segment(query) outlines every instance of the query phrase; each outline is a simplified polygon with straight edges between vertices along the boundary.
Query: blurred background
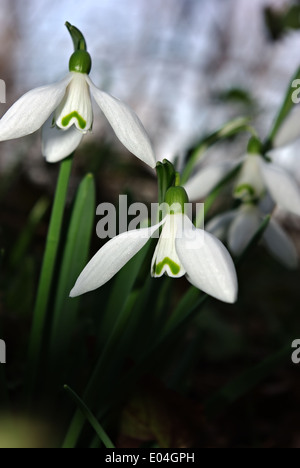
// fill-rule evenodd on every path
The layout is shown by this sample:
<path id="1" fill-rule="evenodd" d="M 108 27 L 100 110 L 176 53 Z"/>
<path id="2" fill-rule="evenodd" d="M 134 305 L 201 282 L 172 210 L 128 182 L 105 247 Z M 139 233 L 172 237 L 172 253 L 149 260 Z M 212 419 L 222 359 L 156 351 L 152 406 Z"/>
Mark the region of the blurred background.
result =
<path id="1" fill-rule="evenodd" d="M 72 51 L 72 42 L 64 24 L 66 20 L 77 26 L 85 36 L 93 62 L 91 77 L 97 86 L 128 103 L 139 115 L 153 142 L 158 159 L 172 159 L 190 148 L 204 135 L 218 128 L 231 118 L 250 115 L 261 138 L 265 137 L 280 105 L 291 77 L 300 64 L 300 1 L 287 0 L 86 0 L 80 4 L 73 0 L 0 0 L 0 76 L 7 84 L 6 104 L 0 104 L 0 116 L 4 114 L 11 104 L 27 90 L 62 79 L 68 70 L 68 61 Z M 255 256 L 240 271 L 241 297 L 239 304 L 231 308 L 212 302 L 198 324 L 201 329 L 200 360 L 189 375 L 189 397 L 200 406 L 209 393 L 223 385 L 246 367 L 287 343 L 292 332 L 300 339 L 299 312 L 299 274 L 287 272 L 261 250 L 258 270 Z M 46 235 L 50 204 L 55 186 L 58 168 L 45 162 L 42 155 L 39 133 L 20 140 L 0 143 L 0 247 L 12 253 L 32 209 L 41 201 L 38 225 L 33 226 L 21 271 L 16 271 L 14 259 L 10 258 L 8 272 L 13 281 L 3 289 L 0 298 L 0 314 L 4 320 L 10 351 L 8 369 L 12 393 L 17 396 L 24 366 L 23 357 L 31 316 L 34 291 Z M 300 447 L 300 434 L 298 423 L 300 377 L 288 358 L 284 366 L 277 369 L 267 382 L 212 423 L 203 423 L 200 433 L 191 416 L 194 410 L 181 401 L 188 434 L 198 431 L 197 445 L 229 447 L 258 445 L 268 447 Z M 97 202 L 108 201 L 117 202 L 119 192 L 129 192 L 134 200 L 151 202 L 156 200 L 156 181 L 152 174 L 118 144 L 101 114 L 95 108 L 94 131 L 85 137 L 77 153 L 70 191 L 70 201 L 83 174 L 89 171 L 94 172 L 97 183 Z M 246 137 L 242 135 L 234 141 L 214 147 L 209 153 L 212 159 L 238 157 L 245 151 Z M 297 148 L 283 158 L 282 163 L 292 167 L 300 182 L 300 167 Z M 299 219 L 282 217 L 283 222 L 299 247 Z M 161 397 L 160 405 L 164 405 L 170 396 L 155 385 L 150 387 Z M 119 439 L 122 446 L 129 444 L 126 432 Z M 95 235 L 93 249 L 100 248 Z M 169 408 L 165 416 L 172 422 Z M 173 411 L 179 404 L 175 397 Z"/>

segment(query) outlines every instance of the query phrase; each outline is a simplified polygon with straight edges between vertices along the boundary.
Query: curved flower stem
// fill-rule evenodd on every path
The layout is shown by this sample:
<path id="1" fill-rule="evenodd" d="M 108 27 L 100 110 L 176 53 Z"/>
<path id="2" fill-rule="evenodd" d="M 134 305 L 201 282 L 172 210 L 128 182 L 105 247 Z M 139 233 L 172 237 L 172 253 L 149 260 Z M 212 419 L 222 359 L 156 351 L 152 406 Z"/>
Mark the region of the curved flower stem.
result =
<path id="1" fill-rule="evenodd" d="M 40 363 L 42 343 L 43 343 L 44 331 L 54 270 L 57 256 L 66 198 L 73 158 L 70 156 L 61 163 L 59 176 L 56 189 L 54 202 L 50 221 L 45 250 L 33 316 L 32 328 L 29 343 L 28 365 L 27 370 L 25 390 L 28 403 L 32 401 L 34 394 L 38 369 Z"/>

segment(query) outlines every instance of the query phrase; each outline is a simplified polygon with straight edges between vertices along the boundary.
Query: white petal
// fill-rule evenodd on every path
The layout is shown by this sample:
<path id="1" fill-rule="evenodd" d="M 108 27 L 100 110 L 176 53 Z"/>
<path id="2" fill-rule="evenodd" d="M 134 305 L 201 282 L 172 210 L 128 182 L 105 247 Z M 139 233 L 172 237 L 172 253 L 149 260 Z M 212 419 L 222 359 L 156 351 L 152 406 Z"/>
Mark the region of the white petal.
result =
<path id="1" fill-rule="evenodd" d="M 64 130 L 69 129 L 74 124 L 79 131 L 86 133 L 91 130 L 93 119 L 93 114 L 89 86 L 87 82 L 87 75 L 81 73 L 73 72 L 71 74 L 71 80 L 67 88 L 65 96 L 63 100 L 55 112 L 54 119 L 58 127 Z"/>
<path id="2" fill-rule="evenodd" d="M 240 199 L 246 202 L 250 201 L 256 198 L 260 198 L 264 193 L 266 188 L 264 180 L 261 171 L 260 164 L 261 156 L 252 154 L 249 154 L 242 167 L 235 185 L 234 193 L 235 197 Z"/>
<path id="3" fill-rule="evenodd" d="M 292 110 L 284 121 L 276 135 L 272 145 L 277 148 L 291 143 L 300 137 L 300 105 L 296 105 Z"/>
<path id="4" fill-rule="evenodd" d="M 227 161 L 225 162 L 220 162 L 200 169 L 198 173 L 187 182 L 184 187 L 191 201 L 199 200 L 205 198 L 217 185 L 234 167 L 238 165 L 238 162 Z"/>
<path id="5" fill-rule="evenodd" d="M 0 121 L 0 141 L 18 138 L 32 133 L 40 128 L 60 103 L 64 96 L 68 84 L 71 78 L 70 78 L 69 74 L 64 80 L 52 85 L 40 87 L 30 91 L 21 97 L 5 114 Z"/>
<path id="6" fill-rule="evenodd" d="M 296 249 L 292 241 L 278 223 L 273 220 L 271 220 L 267 229 L 264 234 L 263 240 L 265 245 L 271 253 L 273 255 L 284 265 L 288 268 L 292 269 L 296 269 L 298 265 L 298 254 Z"/>
<path id="7" fill-rule="evenodd" d="M 236 255 L 240 255 L 246 248 L 251 240 L 258 230 L 261 224 L 261 217 L 258 210 L 255 206 L 251 205 L 244 205 L 241 209 L 237 211 L 236 216 L 229 229 L 228 236 L 228 244 L 230 249 L 232 253 Z"/>
<path id="8" fill-rule="evenodd" d="M 170 277 L 177 278 L 184 276 L 186 272 L 182 266 L 177 254 L 175 246 L 175 242 L 177 231 L 181 224 L 183 216 L 179 214 L 168 215 L 160 236 L 152 261 L 151 270 L 152 277 L 160 277 L 165 274 Z"/>
<path id="9" fill-rule="evenodd" d="M 107 242 L 96 254 L 87 265 L 80 275 L 75 285 L 70 294 L 70 297 L 75 297 L 98 288 L 107 282 L 132 258 L 143 248 L 150 238 L 165 221 L 164 220 L 157 225 L 150 228 L 144 228 L 123 233 Z"/>
<path id="10" fill-rule="evenodd" d="M 265 182 L 272 197 L 277 204 L 282 208 L 295 214 L 300 215 L 300 190 L 294 177 L 285 170 L 273 163 L 267 163 L 261 160 L 260 164 Z"/>
<path id="11" fill-rule="evenodd" d="M 236 216 L 236 211 L 231 211 L 224 213 L 215 217 L 206 224 L 205 227 L 206 230 L 221 240 L 225 240 L 227 232 L 231 223 Z"/>
<path id="12" fill-rule="evenodd" d="M 232 303 L 236 301 L 238 289 L 237 277 L 235 267 L 229 253 L 223 244 L 216 238 L 210 234 L 202 230 L 194 228 L 191 222 L 186 224 L 189 228 L 186 227 L 181 238 L 176 239 L 176 249 L 180 260 L 187 272 L 188 279 L 192 284 L 206 293 L 224 302 Z"/>
<path id="13" fill-rule="evenodd" d="M 108 94 L 99 90 L 92 82 L 90 79 L 88 79 L 93 97 L 106 117 L 120 141 L 127 149 L 144 162 L 153 168 L 156 166 L 156 160 L 153 148 L 148 135 L 141 122 L 132 109 L 123 102 Z"/>
<path id="14" fill-rule="evenodd" d="M 75 126 L 73 126 L 69 129 L 65 131 L 52 126 L 52 121 L 53 119 L 52 114 L 42 127 L 42 155 L 46 158 L 47 162 L 52 163 L 58 162 L 72 154 L 76 149 L 82 140 L 83 134 L 77 130 Z"/>

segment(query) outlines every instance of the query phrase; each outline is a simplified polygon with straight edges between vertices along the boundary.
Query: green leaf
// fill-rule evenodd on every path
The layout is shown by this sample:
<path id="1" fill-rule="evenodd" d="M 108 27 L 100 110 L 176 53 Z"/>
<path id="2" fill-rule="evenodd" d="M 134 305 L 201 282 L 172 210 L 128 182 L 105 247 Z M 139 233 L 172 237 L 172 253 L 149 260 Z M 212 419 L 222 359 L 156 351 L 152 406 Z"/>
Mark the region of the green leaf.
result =
<path id="1" fill-rule="evenodd" d="M 112 369 L 116 374 L 116 367 L 112 367 L 120 364 L 121 360 L 115 362 L 115 356 L 124 358 L 125 349 L 122 345 L 127 343 L 127 334 L 122 341 L 124 331 L 130 326 L 130 322 L 134 314 L 132 312 L 133 306 L 131 293 L 145 258 L 151 245 L 150 241 L 121 271 L 115 281 L 111 294 L 106 313 L 105 328 L 101 330 L 101 337 L 105 339 L 105 345 L 96 364 L 95 368 L 84 393 L 84 398 L 91 407 L 93 405 L 96 397 L 98 398 L 99 388 L 102 390 L 104 370 L 108 367 Z M 77 411 L 72 420 L 64 441 L 63 447 L 68 448 L 75 447 L 83 427 L 85 421 L 81 414 Z M 140 304 L 145 304 L 144 298 Z M 144 295 L 144 287 L 141 294 Z M 139 311 L 144 310 L 140 306 Z M 117 306 L 117 310 L 112 308 Z M 138 296 L 139 301 L 141 296 Z M 109 313 L 113 314 L 110 317 Z"/>
<path id="2" fill-rule="evenodd" d="M 101 325 L 100 336 L 100 341 L 102 342 L 107 340 L 107 336 L 111 333 L 119 316 L 121 316 L 125 308 L 127 301 L 136 282 L 140 271 L 147 257 L 152 243 L 149 241 L 144 248 L 127 263 L 117 275 L 112 288 Z M 150 270 L 150 263 L 149 265 L 149 272 Z"/>
<path id="3" fill-rule="evenodd" d="M 273 146 L 273 142 L 282 124 L 294 106 L 295 105 L 292 99 L 292 96 L 296 89 L 292 85 L 295 80 L 300 79 L 300 66 L 296 72 L 291 81 L 288 87 L 285 98 L 281 107 L 265 144 L 265 150 L 267 150 Z"/>
<path id="4" fill-rule="evenodd" d="M 70 222 L 61 265 L 55 302 L 53 319 L 49 349 L 50 361 L 53 365 L 57 366 L 59 362 L 63 361 L 63 357 L 68 349 L 76 321 L 80 302 L 80 298 L 70 298 L 69 294 L 77 278 L 87 263 L 94 220 L 96 206 L 95 197 L 95 187 L 93 175 L 88 174 L 81 183 L 78 190 Z"/>
<path id="5" fill-rule="evenodd" d="M 45 327 L 54 272 L 60 239 L 65 205 L 73 158 L 71 156 L 62 161 L 59 174 L 48 232 L 44 256 L 43 263 L 40 275 L 38 290 L 33 315 L 33 319 L 29 343 L 28 360 L 25 387 L 26 396 L 29 403 L 33 400 L 36 386 L 36 382 L 41 356 L 41 351 L 44 340 Z"/>
<path id="6" fill-rule="evenodd" d="M 98 436 L 100 440 L 106 448 L 115 448 L 113 443 L 96 418 L 92 413 L 87 406 L 71 388 L 66 385 L 65 384 L 64 388 L 75 402 L 85 418 L 87 419 L 95 431 Z"/>
<path id="7" fill-rule="evenodd" d="M 36 230 L 46 213 L 49 207 L 50 203 L 49 198 L 41 197 L 35 205 L 30 213 L 28 217 L 27 225 L 25 227 L 22 231 L 14 247 L 13 247 L 11 256 L 9 262 L 11 268 L 13 268 L 21 262 L 32 240 Z"/>

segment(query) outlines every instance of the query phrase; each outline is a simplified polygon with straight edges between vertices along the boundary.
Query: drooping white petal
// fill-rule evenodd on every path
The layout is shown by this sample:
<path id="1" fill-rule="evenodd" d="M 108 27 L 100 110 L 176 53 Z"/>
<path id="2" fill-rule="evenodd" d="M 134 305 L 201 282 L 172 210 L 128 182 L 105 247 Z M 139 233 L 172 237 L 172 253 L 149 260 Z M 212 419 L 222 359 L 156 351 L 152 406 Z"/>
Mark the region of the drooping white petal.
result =
<path id="1" fill-rule="evenodd" d="M 182 236 L 176 239 L 176 250 L 179 258 L 183 266 L 186 270 L 188 279 L 192 284 L 206 293 L 224 302 L 232 303 L 236 301 L 238 289 L 237 277 L 235 267 L 229 253 L 223 244 L 217 238 L 202 230 L 194 228 L 191 222 L 187 219 Z"/>
<path id="2" fill-rule="evenodd" d="M 300 104 L 295 106 L 284 121 L 276 135 L 273 142 L 273 146 L 276 148 L 281 147 L 287 145 L 291 143 L 300 137 Z"/>
<path id="3" fill-rule="evenodd" d="M 107 242 L 95 255 L 87 265 L 78 278 L 75 285 L 70 294 L 70 297 L 75 297 L 96 289 L 108 282 L 121 268 L 143 248 L 150 238 L 165 221 L 164 219 L 162 222 L 150 228 L 144 228 L 123 233 Z"/>
<path id="4" fill-rule="evenodd" d="M 148 135 L 141 122 L 137 116 L 131 108 L 121 101 L 110 95 L 98 89 L 88 77 L 88 82 L 90 85 L 92 95 L 109 122 L 118 138 L 125 147 L 136 156 L 151 167 L 154 168 L 156 165 L 156 160 L 153 148 Z"/>
<path id="5" fill-rule="evenodd" d="M 86 133 L 91 130 L 93 119 L 93 113 L 90 93 L 89 86 L 87 82 L 87 75 L 75 72 L 71 72 L 71 80 L 67 88 L 64 99 L 56 110 L 54 117 L 55 122 L 58 127 L 64 130 L 69 129 L 74 124 L 81 133 Z"/>
<path id="6" fill-rule="evenodd" d="M 255 206 L 251 205 L 244 205 L 241 209 L 237 211 L 236 216 L 229 228 L 228 237 L 228 244 L 230 249 L 233 254 L 238 255 L 242 254 L 253 237 L 258 230 L 261 224 L 261 218 L 260 214 L 258 210 Z"/>
<path id="7" fill-rule="evenodd" d="M 227 232 L 231 223 L 236 216 L 236 211 L 228 211 L 230 212 L 222 213 L 222 214 L 215 217 L 207 223 L 205 227 L 206 231 L 207 231 L 216 237 L 221 240 L 225 240 Z"/>
<path id="8" fill-rule="evenodd" d="M 225 162 L 219 162 L 203 168 L 184 185 L 186 191 L 190 200 L 193 201 L 199 200 L 205 198 L 217 185 L 222 179 L 238 165 L 240 161 L 239 162 L 233 161 L 227 161 Z"/>
<path id="9" fill-rule="evenodd" d="M 42 128 L 42 155 L 46 158 L 47 162 L 52 163 L 58 162 L 72 154 L 76 149 L 82 140 L 83 134 L 77 130 L 77 129 L 74 125 L 69 129 L 65 131 L 52 126 L 53 115 L 51 115 L 45 123 Z"/>
<path id="10" fill-rule="evenodd" d="M 300 215 L 300 190 L 294 177 L 285 170 L 273 163 L 268 163 L 261 160 L 260 163 L 264 179 L 270 193 L 275 202 L 282 208 L 295 214 Z"/>
<path id="11" fill-rule="evenodd" d="M 71 78 L 69 74 L 65 79 L 52 85 L 40 87 L 30 91 L 24 95 L 14 104 L 12 106 L 0 120 L 0 141 L 8 140 L 21 137 L 32 133 L 39 129 L 53 112 L 62 100 L 65 94 L 67 86 Z"/>
<path id="12" fill-rule="evenodd" d="M 261 173 L 260 164 L 261 156 L 252 154 L 249 154 L 243 165 L 235 186 L 234 195 L 245 202 L 250 201 L 256 198 L 261 198 L 265 191 L 265 183 Z"/>
<path id="13" fill-rule="evenodd" d="M 271 220 L 265 232 L 263 237 L 264 243 L 267 248 L 273 256 L 279 260 L 282 264 L 288 268 L 292 269 L 296 269 L 298 265 L 298 254 L 296 249 L 292 241 L 281 227 L 275 220 Z"/>
<path id="14" fill-rule="evenodd" d="M 152 261 L 151 270 L 152 277 L 160 277 L 165 274 L 171 277 L 178 278 L 184 276 L 186 272 L 181 263 L 178 257 L 175 246 L 175 242 L 177 231 L 181 224 L 183 215 L 179 214 L 167 215 L 165 219 L 166 220 L 159 239 Z"/>

